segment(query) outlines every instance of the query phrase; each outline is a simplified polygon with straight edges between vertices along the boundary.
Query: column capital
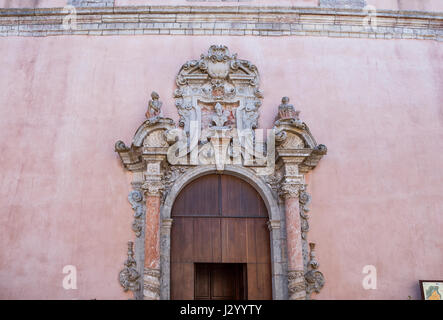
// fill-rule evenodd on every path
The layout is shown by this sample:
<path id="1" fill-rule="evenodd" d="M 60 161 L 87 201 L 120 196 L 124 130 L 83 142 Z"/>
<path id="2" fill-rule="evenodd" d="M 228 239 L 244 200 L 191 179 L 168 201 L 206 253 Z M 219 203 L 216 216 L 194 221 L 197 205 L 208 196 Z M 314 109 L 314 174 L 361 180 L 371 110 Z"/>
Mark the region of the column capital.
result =
<path id="1" fill-rule="evenodd" d="M 279 190 L 279 196 L 285 199 L 292 198 L 298 198 L 301 190 L 302 190 L 304 185 L 303 184 L 287 182 L 283 182 Z"/>
<path id="2" fill-rule="evenodd" d="M 160 180 L 161 181 L 152 180 L 148 180 L 144 182 L 141 188 L 142 188 L 147 196 L 156 196 L 160 197 L 165 187 L 163 182 Z"/>

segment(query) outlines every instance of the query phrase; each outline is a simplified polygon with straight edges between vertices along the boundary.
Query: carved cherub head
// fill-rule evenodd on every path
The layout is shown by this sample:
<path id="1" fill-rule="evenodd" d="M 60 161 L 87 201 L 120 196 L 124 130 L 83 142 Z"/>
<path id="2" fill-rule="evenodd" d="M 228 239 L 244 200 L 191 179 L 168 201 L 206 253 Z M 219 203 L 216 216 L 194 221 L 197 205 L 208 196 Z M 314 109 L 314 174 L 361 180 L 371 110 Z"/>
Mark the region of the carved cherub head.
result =
<path id="1" fill-rule="evenodd" d="M 283 99 L 281 101 L 283 105 L 287 105 L 289 102 L 289 97 L 285 97 L 287 96 L 281 98 Z"/>
<path id="2" fill-rule="evenodd" d="M 159 98 L 159 94 L 157 92 L 153 91 L 151 94 L 151 98 L 154 100 L 158 100 Z"/>

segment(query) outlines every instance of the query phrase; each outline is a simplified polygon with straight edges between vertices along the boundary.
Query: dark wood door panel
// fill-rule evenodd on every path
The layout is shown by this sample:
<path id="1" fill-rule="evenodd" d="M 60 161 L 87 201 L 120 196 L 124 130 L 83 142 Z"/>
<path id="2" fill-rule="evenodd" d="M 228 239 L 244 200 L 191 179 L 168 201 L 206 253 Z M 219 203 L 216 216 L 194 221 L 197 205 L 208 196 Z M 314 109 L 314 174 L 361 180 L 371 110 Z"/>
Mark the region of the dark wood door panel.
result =
<path id="1" fill-rule="evenodd" d="M 212 263 L 222 262 L 221 237 L 221 230 L 220 226 L 221 222 L 219 218 L 186 218 L 189 219 L 193 219 L 193 250 L 194 254 L 193 257 L 189 257 L 192 261 L 197 262 L 214 262 Z"/>
<path id="2" fill-rule="evenodd" d="M 220 175 L 221 185 L 221 208 L 223 216 L 252 217 L 267 217 L 267 211 L 263 200 L 254 188 L 246 182 L 238 178 L 227 175 Z"/>
<path id="3" fill-rule="evenodd" d="M 253 300 L 272 300 L 272 294 L 271 267 L 269 263 L 253 263 L 251 264 L 247 264 L 247 279 L 248 299 Z"/>
<path id="4" fill-rule="evenodd" d="M 194 299 L 194 263 L 173 263 L 172 261 L 170 265 L 171 269 L 170 271 L 171 275 L 171 300 L 190 300 Z"/>
<path id="5" fill-rule="evenodd" d="M 210 264 L 195 264 L 195 300 L 238 300 L 245 299 L 246 295 L 246 276 L 246 268 L 244 264 L 208 263 Z"/>
<path id="6" fill-rule="evenodd" d="M 195 285 L 194 289 L 195 291 L 194 295 L 196 300 L 211 300 L 211 287 L 210 282 L 211 284 L 210 274 L 211 270 L 209 264 L 195 264 Z"/>
<path id="7" fill-rule="evenodd" d="M 175 201 L 172 210 L 172 216 L 217 216 L 240 217 L 267 217 L 267 211 L 263 200 L 254 188 L 246 182 L 234 176 L 210 174 L 202 177 L 190 183 L 180 192 Z"/>
<path id="8" fill-rule="evenodd" d="M 186 218 L 180 217 L 176 217 L 173 221 L 173 225 L 171 235 L 171 262 L 193 262 L 194 252 L 194 223 L 193 219 Z"/>
<path id="9" fill-rule="evenodd" d="M 219 199 L 221 198 L 219 192 L 219 175 L 206 175 L 188 184 L 180 193 L 175 200 L 172 210 L 172 216 L 179 215 L 195 216 L 208 215 L 212 216 L 219 215 L 220 209 Z"/>

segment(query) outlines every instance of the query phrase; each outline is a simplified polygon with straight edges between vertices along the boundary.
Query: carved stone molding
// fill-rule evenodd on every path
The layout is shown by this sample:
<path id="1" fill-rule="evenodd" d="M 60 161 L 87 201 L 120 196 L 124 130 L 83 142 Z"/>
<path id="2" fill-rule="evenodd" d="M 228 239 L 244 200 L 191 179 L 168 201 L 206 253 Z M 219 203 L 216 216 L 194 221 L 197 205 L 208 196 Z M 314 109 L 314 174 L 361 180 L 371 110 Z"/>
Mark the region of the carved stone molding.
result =
<path id="1" fill-rule="evenodd" d="M 269 220 L 267 223 L 267 224 L 269 231 L 271 231 L 275 229 L 279 229 L 281 226 L 281 222 L 278 220 Z"/>
<path id="2" fill-rule="evenodd" d="M 306 288 L 304 275 L 304 271 L 302 270 L 291 270 L 289 271 L 288 272 L 288 283 L 289 299 L 292 300 L 304 300 L 306 297 Z"/>
<path id="3" fill-rule="evenodd" d="M 160 298 L 160 270 L 156 269 L 148 268 L 145 267 L 144 270 L 143 285 L 144 299 L 147 300 L 159 300 Z"/>
<path id="4" fill-rule="evenodd" d="M 124 264 L 125 265 L 124 269 L 120 272 L 119 277 L 119 281 L 125 292 L 129 290 L 135 292 L 140 290 L 140 281 L 139 283 L 140 275 L 138 271 L 137 272 L 137 267 L 135 259 L 134 260 L 133 242 L 129 240 L 128 245 L 128 251 L 127 253 L 128 257 Z"/>

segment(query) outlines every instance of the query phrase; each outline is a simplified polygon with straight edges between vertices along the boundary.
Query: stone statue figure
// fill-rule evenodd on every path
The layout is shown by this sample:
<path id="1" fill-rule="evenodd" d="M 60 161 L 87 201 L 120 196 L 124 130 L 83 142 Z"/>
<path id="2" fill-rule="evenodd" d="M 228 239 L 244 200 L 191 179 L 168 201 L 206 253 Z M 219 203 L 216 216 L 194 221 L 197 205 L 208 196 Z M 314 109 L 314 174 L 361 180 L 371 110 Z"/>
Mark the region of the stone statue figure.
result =
<path id="1" fill-rule="evenodd" d="M 229 126 L 225 126 L 225 124 L 228 120 L 229 111 L 225 110 L 224 110 L 221 104 L 217 102 L 215 106 L 215 110 L 216 114 L 211 117 L 212 128 L 215 129 L 227 129 L 231 127 Z"/>
<path id="2" fill-rule="evenodd" d="M 148 105 L 148 109 L 146 113 L 146 117 L 149 119 L 151 119 L 157 117 L 161 117 L 162 115 L 161 106 L 162 108 L 162 103 L 159 99 L 159 94 L 154 91 L 151 94 L 151 96 L 152 100 L 150 100 Z"/>
<path id="3" fill-rule="evenodd" d="M 281 119 L 292 119 L 299 120 L 299 117 L 300 111 L 296 111 L 293 105 L 289 103 L 289 98 L 287 97 L 283 97 L 281 101 L 281 103 L 278 108 L 278 118 Z"/>

